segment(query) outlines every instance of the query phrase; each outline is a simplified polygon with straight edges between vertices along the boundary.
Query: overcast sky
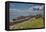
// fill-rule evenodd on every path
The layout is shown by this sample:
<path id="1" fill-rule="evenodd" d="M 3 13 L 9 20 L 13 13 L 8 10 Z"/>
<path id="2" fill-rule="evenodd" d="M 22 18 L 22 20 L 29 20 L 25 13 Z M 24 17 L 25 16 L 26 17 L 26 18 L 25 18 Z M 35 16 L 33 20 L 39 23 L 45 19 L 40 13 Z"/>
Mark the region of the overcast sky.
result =
<path id="1" fill-rule="evenodd" d="M 44 5 L 32 4 L 26 4 L 14 3 L 10 3 L 10 10 L 9 8 L 10 12 L 10 19 L 17 18 L 15 17 L 21 16 L 25 16 L 32 15 L 43 14 L 43 9 Z"/>

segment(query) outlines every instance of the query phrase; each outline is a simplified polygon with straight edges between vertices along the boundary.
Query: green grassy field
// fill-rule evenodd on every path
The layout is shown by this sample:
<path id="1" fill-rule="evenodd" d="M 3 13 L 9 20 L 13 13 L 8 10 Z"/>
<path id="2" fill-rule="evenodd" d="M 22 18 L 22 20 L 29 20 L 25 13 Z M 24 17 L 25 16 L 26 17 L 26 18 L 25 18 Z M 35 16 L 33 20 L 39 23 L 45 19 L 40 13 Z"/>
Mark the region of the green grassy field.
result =
<path id="1" fill-rule="evenodd" d="M 21 23 L 14 24 L 13 26 L 10 26 L 10 29 L 18 29 L 29 28 L 39 28 L 44 26 L 43 23 L 43 18 L 41 18 L 41 17 L 36 19 L 34 16 L 33 18 Z"/>

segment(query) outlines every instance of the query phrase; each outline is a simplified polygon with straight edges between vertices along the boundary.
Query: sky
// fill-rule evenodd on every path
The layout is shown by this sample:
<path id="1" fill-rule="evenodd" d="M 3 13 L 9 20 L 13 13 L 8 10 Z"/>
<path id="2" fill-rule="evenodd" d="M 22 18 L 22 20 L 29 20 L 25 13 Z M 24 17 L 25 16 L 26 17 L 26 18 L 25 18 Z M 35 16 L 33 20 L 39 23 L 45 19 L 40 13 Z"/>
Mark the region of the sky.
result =
<path id="1" fill-rule="evenodd" d="M 10 9 L 9 7 L 10 15 L 10 19 L 13 19 L 20 16 L 26 16 L 33 15 L 42 14 L 43 16 L 43 12 L 44 8 L 43 10 L 44 6 L 44 5 L 32 4 L 28 4 L 16 3 L 10 3 Z"/>

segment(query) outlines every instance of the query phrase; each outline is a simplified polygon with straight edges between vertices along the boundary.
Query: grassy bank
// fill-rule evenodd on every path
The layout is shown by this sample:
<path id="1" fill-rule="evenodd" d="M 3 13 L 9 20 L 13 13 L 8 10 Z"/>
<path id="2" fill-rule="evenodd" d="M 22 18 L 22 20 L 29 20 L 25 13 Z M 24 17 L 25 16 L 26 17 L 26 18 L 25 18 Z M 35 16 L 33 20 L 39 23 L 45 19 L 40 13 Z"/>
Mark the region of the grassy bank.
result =
<path id="1" fill-rule="evenodd" d="M 43 23 L 43 18 L 41 18 L 41 17 L 36 19 L 34 16 L 33 18 L 21 23 L 14 24 L 14 25 L 9 28 L 12 29 L 18 29 L 29 28 L 39 28 L 44 26 Z"/>

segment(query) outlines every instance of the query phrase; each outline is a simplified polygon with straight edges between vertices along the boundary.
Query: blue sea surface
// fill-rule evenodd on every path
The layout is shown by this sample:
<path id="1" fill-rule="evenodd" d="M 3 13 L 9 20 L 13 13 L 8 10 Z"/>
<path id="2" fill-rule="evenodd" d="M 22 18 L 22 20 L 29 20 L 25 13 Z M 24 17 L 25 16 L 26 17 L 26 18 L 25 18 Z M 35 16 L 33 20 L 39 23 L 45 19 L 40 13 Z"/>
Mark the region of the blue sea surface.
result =
<path id="1" fill-rule="evenodd" d="M 10 12 L 9 16 L 10 14 L 10 20 L 17 18 L 15 17 L 23 16 L 27 16 L 32 15 L 30 16 L 36 15 L 40 15 L 38 14 L 44 15 L 44 8 L 43 10 L 44 6 L 45 5 L 41 5 L 29 4 L 21 4 L 13 3 L 15 4 L 11 3 L 10 5 L 9 14 Z"/>

